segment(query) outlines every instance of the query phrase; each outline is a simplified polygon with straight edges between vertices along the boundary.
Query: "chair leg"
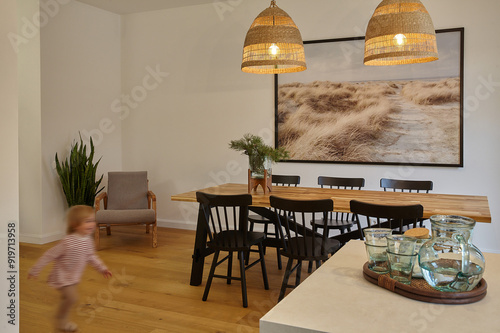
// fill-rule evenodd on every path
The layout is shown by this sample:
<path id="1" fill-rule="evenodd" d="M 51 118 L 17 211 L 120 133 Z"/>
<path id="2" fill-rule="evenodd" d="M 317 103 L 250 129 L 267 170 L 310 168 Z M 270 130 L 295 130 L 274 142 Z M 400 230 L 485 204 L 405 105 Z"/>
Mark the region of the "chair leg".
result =
<path id="1" fill-rule="evenodd" d="M 156 248 L 158 244 L 157 243 L 157 226 L 156 221 L 152 226 L 152 247 L 155 248 Z"/>
<path id="2" fill-rule="evenodd" d="M 301 278 L 302 262 L 302 260 L 300 260 L 299 259 L 298 264 L 296 271 L 296 277 L 295 286 L 298 286 L 300 284 Z M 313 263 L 311 262 L 310 262 L 311 264 Z"/>
<path id="3" fill-rule="evenodd" d="M 204 293 L 202 298 L 203 302 L 207 300 L 210 288 L 213 278 L 217 264 L 218 259 L 220 251 L 217 250 L 214 254 L 212 263 L 211 267 L 207 281 Z"/>
<path id="4" fill-rule="evenodd" d="M 282 263 L 280 251 L 280 248 L 277 248 L 276 251 L 277 251 L 277 255 L 278 269 L 281 270 L 282 268 Z"/>
<path id="5" fill-rule="evenodd" d="M 268 223 L 265 223 L 264 226 L 264 233 L 267 239 L 268 231 Z M 263 249 L 265 255 L 266 253 L 266 247 L 264 244 Z"/>
<path id="6" fill-rule="evenodd" d="M 146 234 L 149 234 L 150 232 L 150 225 L 148 224 L 146 224 Z"/>
<path id="7" fill-rule="evenodd" d="M 267 271 L 265 263 L 265 258 L 264 256 L 262 243 L 260 243 L 258 244 L 260 259 L 261 267 L 264 285 L 265 289 L 269 291 L 269 287 L 267 275 Z"/>
<path id="8" fill-rule="evenodd" d="M 231 250 L 228 255 L 228 259 L 227 276 L 227 284 L 231 284 L 232 269 L 233 253 Z"/>
<path id="9" fill-rule="evenodd" d="M 292 265 L 293 263 L 293 259 L 291 258 L 289 258 L 283 279 L 278 300 L 279 303 L 284 297 L 288 283 L 289 278 L 291 274 Z"/>
<path id="10" fill-rule="evenodd" d="M 251 251 L 249 251 L 245 253 L 245 265 L 248 265 L 249 264 L 249 260 Z"/>
<path id="11" fill-rule="evenodd" d="M 312 272 L 313 262 L 311 261 L 309 261 L 308 268 L 308 273 L 311 273 Z"/>
<path id="12" fill-rule="evenodd" d="M 109 225 L 106 226 L 106 231 L 108 236 L 111 235 L 111 229 Z"/>
<path id="13" fill-rule="evenodd" d="M 277 254 L 277 258 L 278 268 L 280 271 L 282 268 L 282 263 L 280 251 L 280 247 L 277 247 L 276 250 Z M 276 225 L 274 225 L 274 236 L 276 240 L 278 240 L 280 236 L 278 232 L 278 229 Z"/>
<path id="14" fill-rule="evenodd" d="M 244 253 L 243 251 L 238 251 L 238 255 L 240 260 L 240 269 L 241 283 L 242 293 L 243 307 L 248 307 L 247 293 L 246 284 L 245 268 Z"/>

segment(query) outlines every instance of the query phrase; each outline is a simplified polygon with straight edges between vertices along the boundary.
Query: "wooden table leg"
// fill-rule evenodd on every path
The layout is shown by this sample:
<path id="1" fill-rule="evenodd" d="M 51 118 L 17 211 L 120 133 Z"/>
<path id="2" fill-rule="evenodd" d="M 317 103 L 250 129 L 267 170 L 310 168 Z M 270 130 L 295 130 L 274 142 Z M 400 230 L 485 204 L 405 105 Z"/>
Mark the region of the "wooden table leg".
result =
<path id="1" fill-rule="evenodd" d="M 198 213 L 197 225 L 196 232 L 194 250 L 192 257 L 192 267 L 191 274 L 190 285 L 197 286 L 201 284 L 203 275 L 204 261 L 205 257 L 215 252 L 214 251 L 206 247 L 207 233 L 205 217 L 203 210 L 200 205 Z"/>

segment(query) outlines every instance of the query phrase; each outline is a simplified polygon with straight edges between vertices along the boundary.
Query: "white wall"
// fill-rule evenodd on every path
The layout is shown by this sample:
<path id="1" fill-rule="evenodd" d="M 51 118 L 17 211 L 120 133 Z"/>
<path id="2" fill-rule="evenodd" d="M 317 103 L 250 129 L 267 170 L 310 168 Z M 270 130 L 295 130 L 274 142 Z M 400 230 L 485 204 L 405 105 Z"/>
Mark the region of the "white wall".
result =
<path id="1" fill-rule="evenodd" d="M 0 2 L 0 41 L 0 100 L 2 120 L 0 126 L 1 157 L 0 162 L 0 225 L 2 228 L 1 234 L 7 234 L 7 222 L 19 222 L 19 190 L 18 177 L 19 173 L 18 169 L 19 165 L 18 158 L 18 144 L 17 140 L 18 132 L 18 116 L 17 112 L 18 106 L 17 65 L 17 57 L 7 37 L 9 33 L 17 33 L 17 7 L 16 0 L 5 0 Z"/>
<path id="2" fill-rule="evenodd" d="M 40 0 L 18 1 L 18 33 L 22 42 L 17 45 L 19 66 L 18 76 L 19 81 L 19 167 L 20 207 L 19 211 L 21 224 L 20 231 L 22 235 L 35 235 L 42 234 L 42 225 L 41 221 L 42 211 L 41 133 L 41 114 L 40 37 L 39 29 L 33 23 L 33 17 L 40 14 Z M 37 221 L 33 223 L 26 223 L 26 221 Z"/>
<path id="3" fill-rule="evenodd" d="M 26 181 L 23 175 L 21 183 L 21 192 L 38 198 L 34 202 L 23 199 L 23 231 L 21 241 L 43 243 L 58 239 L 65 233 L 64 214 L 67 206 L 54 165 L 54 158 L 56 151 L 61 160 L 66 157 L 69 148 L 80 132 L 86 140 L 92 134 L 96 147 L 96 158 L 103 156 L 97 172 L 102 173 L 110 169 L 121 169 L 121 123 L 116 114 L 110 110 L 114 101 L 120 98 L 121 88 L 121 16 L 74 1 L 58 1 L 59 6 L 47 8 L 45 0 L 41 0 L 40 10 L 48 19 L 41 29 L 38 57 L 40 71 L 31 71 L 31 80 L 40 82 L 38 89 L 41 102 L 33 96 L 32 104 L 39 103 L 38 116 L 35 109 L 32 115 L 40 117 L 32 130 L 27 126 L 21 126 L 22 132 L 20 136 L 31 143 L 29 154 L 21 150 L 21 155 L 30 157 L 36 162 L 25 166 L 22 172 L 39 182 L 34 184 Z M 30 83 L 29 71 L 22 70 L 27 87 L 21 88 L 37 90 Z M 28 211 L 33 206 L 41 205 L 41 214 Z M 36 42 L 24 46 L 33 49 Z M 36 148 L 40 144 L 39 152 L 31 151 Z M 35 55 L 31 54 L 31 59 L 36 59 Z M 41 192 L 33 194 L 34 190 Z"/>
<path id="4" fill-rule="evenodd" d="M 245 35 L 252 21 L 268 3 L 257 1 L 225 1 L 212 4 L 129 15 L 123 17 L 122 63 L 123 89 L 124 94 L 135 93 L 135 98 L 131 97 L 130 112 L 122 124 L 123 170 L 145 169 L 149 171 L 150 187 L 157 194 L 159 224 L 190 228 L 194 227 L 197 212 L 195 204 L 171 202 L 170 195 L 228 181 L 246 182 L 247 159 L 228 149 L 228 142 L 248 132 L 263 135 L 271 144 L 273 124 L 273 77 L 245 74 L 240 71 L 242 48 Z M 500 138 L 500 114 L 497 109 L 500 99 L 499 91 L 500 71 L 497 59 L 500 43 L 495 33 L 500 29 L 496 14 L 500 9 L 500 2 L 493 0 L 464 1 L 443 0 L 425 2 L 437 29 L 459 27 L 465 27 L 465 100 L 480 102 L 477 107 L 470 104 L 465 110 L 464 138 L 465 168 L 410 167 L 322 164 L 280 163 L 273 168 L 276 173 L 301 174 L 303 185 L 315 186 L 318 175 L 361 176 L 367 178 L 367 189 L 379 189 L 378 182 L 381 177 L 434 180 L 435 192 L 485 195 L 489 198 L 493 224 L 480 223 L 476 228 L 475 243 L 483 250 L 500 251 L 499 203 L 500 197 L 500 176 L 497 170 L 500 160 L 500 155 L 495 147 Z M 319 0 L 311 1 L 290 0 L 279 2 L 279 6 L 289 13 L 301 30 L 304 40 L 362 36 L 369 19 L 380 0 L 358 1 L 337 1 Z M 168 74 L 156 88 L 147 90 L 140 88 L 148 74 L 146 67 L 157 68 Z M 491 77 L 495 83 L 486 91 L 480 80 Z M 227 164 L 234 159 L 238 164 L 238 171 L 227 170 Z M 486 97 L 477 98 L 478 90 L 491 93 Z"/>

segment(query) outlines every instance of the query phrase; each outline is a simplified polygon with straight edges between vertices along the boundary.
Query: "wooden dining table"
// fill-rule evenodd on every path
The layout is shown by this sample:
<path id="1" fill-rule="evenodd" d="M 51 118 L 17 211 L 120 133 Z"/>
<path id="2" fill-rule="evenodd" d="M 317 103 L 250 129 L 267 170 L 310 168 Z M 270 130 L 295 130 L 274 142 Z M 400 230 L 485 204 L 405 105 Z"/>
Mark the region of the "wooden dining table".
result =
<path id="1" fill-rule="evenodd" d="M 491 218 L 487 196 L 477 195 L 463 195 L 449 194 L 381 191 L 365 190 L 353 190 L 322 188 L 277 186 L 273 186 L 270 193 L 265 194 L 261 191 L 252 193 L 252 210 L 260 213 L 268 211 L 266 208 L 270 207 L 269 198 L 272 195 L 290 199 L 303 200 L 332 199 L 334 203 L 334 210 L 341 212 L 350 212 L 349 208 L 351 199 L 370 203 L 388 205 L 407 205 L 420 204 L 424 207 L 423 217 L 428 218 L 434 215 L 457 215 L 469 217 L 479 222 L 490 223 Z M 207 232 L 203 214 L 198 213 L 198 217 L 194 249 L 190 285 L 201 285 L 205 257 L 212 253 L 206 246 Z M 248 193 L 248 184 L 227 183 L 221 185 L 183 193 L 171 196 L 172 201 L 196 202 L 196 192 L 225 195 L 242 194 Z"/>

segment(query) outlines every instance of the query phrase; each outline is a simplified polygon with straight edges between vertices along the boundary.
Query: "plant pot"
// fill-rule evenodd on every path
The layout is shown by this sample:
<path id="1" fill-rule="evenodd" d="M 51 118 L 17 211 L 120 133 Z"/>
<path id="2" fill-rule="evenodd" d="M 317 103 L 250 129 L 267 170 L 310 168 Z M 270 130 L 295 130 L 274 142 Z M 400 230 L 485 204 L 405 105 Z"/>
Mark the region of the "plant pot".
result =
<path id="1" fill-rule="evenodd" d="M 265 195 L 272 190 L 272 184 L 271 180 L 272 176 L 272 162 L 270 158 L 266 156 L 256 155 L 249 155 L 248 183 L 248 193 L 257 192 L 258 185 L 261 185 Z"/>

